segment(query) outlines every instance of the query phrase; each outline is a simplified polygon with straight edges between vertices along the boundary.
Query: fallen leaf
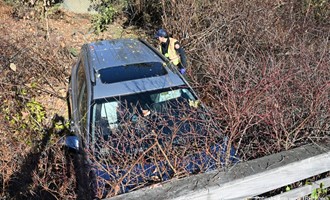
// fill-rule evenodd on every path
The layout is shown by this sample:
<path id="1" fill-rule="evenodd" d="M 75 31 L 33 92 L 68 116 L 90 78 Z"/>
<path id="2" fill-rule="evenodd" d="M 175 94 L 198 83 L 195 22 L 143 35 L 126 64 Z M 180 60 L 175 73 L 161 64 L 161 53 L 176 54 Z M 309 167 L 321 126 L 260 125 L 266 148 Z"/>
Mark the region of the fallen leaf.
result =
<path id="1" fill-rule="evenodd" d="M 118 185 L 117 184 L 114 188 L 114 192 L 116 196 L 118 194 L 120 190 L 120 186 Z"/>
<path id="2" fill-rule="evenodd" d="M 22 119 L 26 119 L 28 117 L 29 113 L 27 112 L 21 112 L 22 116 Z"/>
<path id="3" fill-rule="evenodd" d="M 10 63 L 10 66 L 9 66 L 11 70 L 12 70 L 16 72 L 17 67 L 16 66 L 14 63 Z"/>
<path id="4" fill-rule="evenodd" d="M 162 184 L 161 183 L 157 183 L 148 187 L 152 189 L 162 187 Z"/>

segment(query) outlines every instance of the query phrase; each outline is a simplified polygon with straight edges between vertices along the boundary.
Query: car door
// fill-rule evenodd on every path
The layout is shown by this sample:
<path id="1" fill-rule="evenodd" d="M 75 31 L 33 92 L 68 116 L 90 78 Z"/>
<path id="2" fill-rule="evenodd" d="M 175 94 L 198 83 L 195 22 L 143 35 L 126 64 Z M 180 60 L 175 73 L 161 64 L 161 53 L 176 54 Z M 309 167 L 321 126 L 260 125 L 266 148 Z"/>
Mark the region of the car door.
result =
<path id="1" fill-rule="evenodd" d="M 77 95 L 77 72 L 80 62 L 80 58 L 81 60 L 80 56 L 76 64 L 73 65 L 71 72 L 70 81 L 69 80 L 68 97 L 67 96 L 68 103 L 68 115 L 70 120 L 70 124 L 71 132 L 76 132 L 76 127 L 77 115 L 75 109 L 76 111 L 77 105 L 76 97 Z"/>
<path id="2" fill-rule="evenodd" d="M 87 80 L 85 67 L 84 62 L 84 54 L 82 53 L 79 58 L 76 65 L 72 68 L 71 77 L 69 89 L 69 113 L 71 121 L 71 131 L 78 135 L 82 137 L 86 137 L 87 127 L 87 106 L 88 108 L 87 101 L 88 96 L 87 91 Z"/>

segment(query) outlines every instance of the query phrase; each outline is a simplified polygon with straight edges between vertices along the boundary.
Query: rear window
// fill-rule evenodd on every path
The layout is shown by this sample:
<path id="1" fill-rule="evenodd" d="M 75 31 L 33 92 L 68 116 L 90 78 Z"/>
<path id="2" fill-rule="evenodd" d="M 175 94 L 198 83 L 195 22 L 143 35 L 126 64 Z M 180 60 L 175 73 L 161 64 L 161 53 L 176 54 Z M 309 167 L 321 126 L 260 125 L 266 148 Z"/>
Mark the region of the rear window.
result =
<path id="1" fill-rule="evenodd" d="M 123 66 L 111 67 L 99 70 L 100 80 L 101 78 L 102 83 L 113 83 L 117 82 L 133 80 L 138 79 L 152 77 L 166 75 L 167 73 L 163 65 L 163 63 L 159 62 L 150 62 L 148 63 L 144 63 L 132 64 Z"/>

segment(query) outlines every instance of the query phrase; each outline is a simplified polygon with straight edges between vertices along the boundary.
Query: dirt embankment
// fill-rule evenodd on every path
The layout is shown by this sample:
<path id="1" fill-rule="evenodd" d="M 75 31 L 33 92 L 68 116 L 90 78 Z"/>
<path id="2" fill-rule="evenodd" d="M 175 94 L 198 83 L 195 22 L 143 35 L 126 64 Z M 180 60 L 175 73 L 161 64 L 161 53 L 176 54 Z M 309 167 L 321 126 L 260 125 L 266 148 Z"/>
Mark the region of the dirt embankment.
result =
<path id="1" fill-rule="evenodd" d="M 74 171 L 70 160 L 65 160 L 65 157 L 57 144 L 60 140 L 59 135 L 51 134 L 53 130 L 44 127 L 51 127 L 54 114 L 67 119 L 67 112 L 66 91 L 71 70 L 81 46 L 85 43 L 101 39 L 109 39 L 125 34 L 120 24 L 112 24 L 110 31 L 95 35 L 91 29 L 91 16 L 86 14 L 76 14 L 59 9 L 49 13 L 47 20 L 37 9 L 10 6 L 0 0 L 0 101 L 0 110 L 2 114 L 0 118 L 0 169 L 0 199 L 30 199 L 27 197 L 42 197 L 46 199 L 53 199 L 53 195 L 44 195 L 45 191 L 50 190 L 59 195 L 55 198 L 68 199 L 76 199 Z M 44 118 L 41 125 L 37 118 Z"/>
<path id="2" fill-rule="evenodd" d="M 80 47 L 85 43 L 101 39 L 110 39 L 114 37 L 123 36 L 127 34 L 122 28 L 120 24 L 114 23 L 108 31 L 96 36 L 91 29 L 91 15 L 85 14 L 76 14 L 62 9 L 56 10 L 49 15 L 47 20 L 39 13 L 32 9 L 22 8 L 14 8 L 0 1 L 0 20 L 2 48 L 1 49 L 1 66 L 5 73 L 9 73 L 16 77 L 26 73 L 31 70 L 34 71 L 43 71 L 40 75 L 42 80 L 35 80 L 36 77 L 31 77 L 25 81 L 24 85 L 29 86 L 37 84 L 40 88 L 39 93 L 35 98 L 44 105 L 48 111 L 47 115 L 51 116 L 56 113 L 60 115 L 66 116 L 66 103 L 63 99 L 67 88 L 68 78 L 72 66 L 75 60 L 75 56 L 79 53 Z M 17 70 L 10 69 L 10 63 L 15 64 Z"/>

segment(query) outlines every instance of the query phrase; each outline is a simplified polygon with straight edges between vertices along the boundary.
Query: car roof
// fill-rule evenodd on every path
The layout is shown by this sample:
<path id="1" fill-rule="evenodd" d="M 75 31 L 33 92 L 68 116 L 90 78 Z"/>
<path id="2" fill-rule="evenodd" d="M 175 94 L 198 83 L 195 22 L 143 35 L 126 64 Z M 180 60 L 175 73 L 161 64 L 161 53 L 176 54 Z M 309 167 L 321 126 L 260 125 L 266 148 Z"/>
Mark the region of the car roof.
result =
<path id="1" fill-rule="evenodd" d="M 121 96 L 131 94 L 154 90 L 167 88 L 185 85 L 185 83 L 176 75 L 172 73 L 173 74 L 168 74 L 163 76 L 147 78 L 114 83 L 110 84 L 98 84 L 98 85 L 94 87 L 93 94 L 94 99 L 101 99 L 111 97 Z"/>
<path id="2" fill-rule="evenodd" d="M 87 56 L 89 61 L 92 85 L 93 99 L 100 99 L 125 95 L 142 92 L 179 86 L 186 85 L 185 82 L 177 72 L 176 73 L 170 64 L 146 42 L 140 39 L 117 39 L 113 40 L 105 40 L 88 44 L 86 46 L 88 54 Z M 120 66 L 125 67 L 130 67 L 129 65 L 138 63 L 161 63 L 165 71 L 163 74 L 142 78 L 133 79 L 115 82 L 107 83 L 102 82 L 99 73 L 103 70 Z"/>
<path id="3" fill-rule="evenodd" d="M 132 64 L 136 63 L 157 62 L 163 62 L 163 59 L 148 46 L 142 40 L 136 39 L 115 39 L 113 40 L 106 40 L 90 43 L 89 45 L 91 60 L 91 64 L 96 71 L 105 68 L 120 66 Z"/>

